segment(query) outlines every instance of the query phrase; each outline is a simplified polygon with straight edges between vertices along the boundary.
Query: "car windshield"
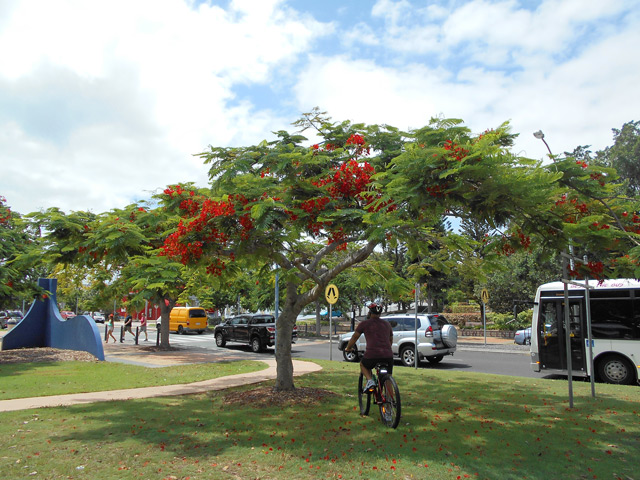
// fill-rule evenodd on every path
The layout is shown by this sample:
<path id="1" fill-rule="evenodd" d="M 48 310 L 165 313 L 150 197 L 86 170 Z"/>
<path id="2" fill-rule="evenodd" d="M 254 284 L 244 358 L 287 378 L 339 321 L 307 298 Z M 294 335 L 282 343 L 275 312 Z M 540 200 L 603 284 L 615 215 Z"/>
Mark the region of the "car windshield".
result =
<path id="1" fill-rule="evenodd" d="M 206 317 L 206 313 L 204 309 L 192 309 L 194 310 L 189 310 L 189 318 L 193 318 Z"/>

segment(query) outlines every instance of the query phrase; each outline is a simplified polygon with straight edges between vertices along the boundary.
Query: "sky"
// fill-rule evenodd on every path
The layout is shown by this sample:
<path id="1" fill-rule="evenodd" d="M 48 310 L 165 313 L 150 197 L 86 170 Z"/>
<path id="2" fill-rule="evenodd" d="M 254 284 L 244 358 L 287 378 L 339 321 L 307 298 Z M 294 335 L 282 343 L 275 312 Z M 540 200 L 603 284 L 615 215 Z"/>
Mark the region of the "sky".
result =
<path id="1" fill-rule="evenodd" d="M 141 200 L 171 184 L 188 181 L 206 187 L 208 167 L 196 155 L 210 146 L 243 146 L 274 139 L 273 131 L 294 129 L 291 124 L 316 106 L 338 121 L 383 123 L 406 129 L 423 127 L 433 117 L 460 118 L 476 134 L 510 120 L 512 131 L 519 134 L 514 151 L 529 158 L 546 159 L 547 149 L 532 133 L 541 129 L 553 153 L 559 154 L 585 144 L 598 151 L 614 143 L 612 130 L 640 117 L 640 0 L 321 0 L 0 0 L 0 193 L 12 209 L 23 214 L 56 206 L 66 212 L 86 210 L 99 214 Z"/>

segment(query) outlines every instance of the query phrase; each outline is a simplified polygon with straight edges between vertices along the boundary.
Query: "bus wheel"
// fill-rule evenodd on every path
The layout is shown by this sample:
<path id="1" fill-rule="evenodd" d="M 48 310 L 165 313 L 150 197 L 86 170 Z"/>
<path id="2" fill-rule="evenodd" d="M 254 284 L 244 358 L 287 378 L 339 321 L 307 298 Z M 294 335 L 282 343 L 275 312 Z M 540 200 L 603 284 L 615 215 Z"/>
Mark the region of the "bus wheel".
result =
<path id="1" fill-rule="evenodd" d="M 635 382 L 635 377 L 634 372 L 630 363 L 622 357 L 617 355 L 607 355 L 598 360 L 597 368 L 598 376 L 601 381 L 611 384 L 619 384 L 630 385 Z"/>

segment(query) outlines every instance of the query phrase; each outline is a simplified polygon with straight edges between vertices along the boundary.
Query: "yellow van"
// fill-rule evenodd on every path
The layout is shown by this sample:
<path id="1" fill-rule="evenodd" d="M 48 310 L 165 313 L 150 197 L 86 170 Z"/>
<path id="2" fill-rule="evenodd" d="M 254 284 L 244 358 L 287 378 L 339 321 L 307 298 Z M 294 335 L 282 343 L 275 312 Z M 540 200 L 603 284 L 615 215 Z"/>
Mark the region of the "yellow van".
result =
<path id="1" fill-rule="evenodd" d="M 207 316 L 205 310 L 200 307 L 175 307 L 171 310 L 170 315 L 169 330 L 180 334 L 184 334 L 188 332 L 197 331 L 200 335 L 207 329 Z"/>

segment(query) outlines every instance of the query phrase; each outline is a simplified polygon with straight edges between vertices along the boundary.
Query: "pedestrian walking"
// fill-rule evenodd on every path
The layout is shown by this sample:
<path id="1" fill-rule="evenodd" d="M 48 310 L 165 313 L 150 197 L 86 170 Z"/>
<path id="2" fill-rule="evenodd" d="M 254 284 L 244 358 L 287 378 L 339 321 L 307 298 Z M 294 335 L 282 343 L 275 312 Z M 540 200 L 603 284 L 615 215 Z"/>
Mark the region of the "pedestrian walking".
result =
<path id="1" fill-rule="evenodd" d="M 140 333 L 144 332 L 145 336 L 145 340 L 143 341 L 148 341 L 147 328 L 147 324 L 146 315 L 143 313 L 142 313 L 140 321 Z"/>
<path id="2" fill-rule="evenodd" d="M 125 319 L 124 328 L 124 332 L 126 333 L 127 331 L 132 334 L 135 340 L 135 333 L 133 333 L 132 328 L 133 320 L 131 315 L 127 315 Z M 124 340 L 124 333 L 123 335 L 123 339 L 122 337 L 121 342 L 125 341 Z"/>
<path id="3" fill-rule="evenodd" d="M 117 343 L 117 341 L 114 335 L 113 336 L 114 324 L 114 318 L 113 314 L 110 314 L 108 319 L 107 328 L 107 337 L 104 343 L 108 343 L 109 337 L 113 338 L 114 343 Z"/>

